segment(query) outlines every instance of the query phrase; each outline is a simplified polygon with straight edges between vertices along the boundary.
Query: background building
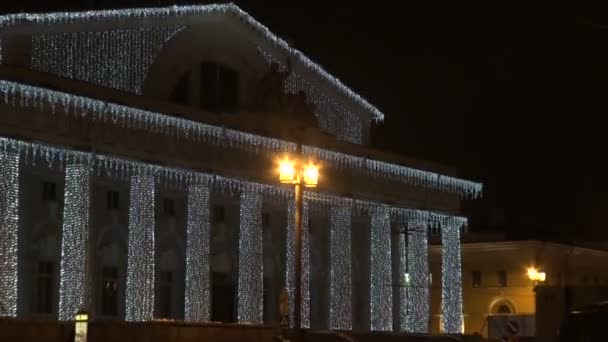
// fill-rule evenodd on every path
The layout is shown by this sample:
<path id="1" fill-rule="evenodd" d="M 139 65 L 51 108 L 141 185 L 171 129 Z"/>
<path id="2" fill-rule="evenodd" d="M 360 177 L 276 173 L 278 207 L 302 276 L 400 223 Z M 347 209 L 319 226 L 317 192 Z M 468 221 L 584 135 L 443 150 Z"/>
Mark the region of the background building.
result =
<path id="1" fill-rule="evenodd" d="M 551 338 L 542 340 L 552 341 L 566 312 L 578 306 L 608 299 L 601 291 L 608 285 L 608 272 L 605 266 L 608 261 L 608 251 L 537 240 L 505 241 L 500 236 L 465 234 L 463 238 L 462 250 L 463 272 L 463 304 L 465 316 L 465 332 L 469 334 L 478 333 L 488 337 L 489 325 L 503 323 L 502 319 L 493 321 L 492 318 L 507 316 L 514 318 L 525 332 L 534 335 L 553 334 Z M 440 246 L 433 246 L 431 250 L 432 296 L 432 330 L 436 332 L 440 331 L 440 305 L 441 299 L 440 280 Z M 532 281 L 528 274 L 529 268 L 534 268 L 539 272 L 546 272 L 546 281 Z M 537 303 L 542 303 L 541 311 L 537 311 Z"/>

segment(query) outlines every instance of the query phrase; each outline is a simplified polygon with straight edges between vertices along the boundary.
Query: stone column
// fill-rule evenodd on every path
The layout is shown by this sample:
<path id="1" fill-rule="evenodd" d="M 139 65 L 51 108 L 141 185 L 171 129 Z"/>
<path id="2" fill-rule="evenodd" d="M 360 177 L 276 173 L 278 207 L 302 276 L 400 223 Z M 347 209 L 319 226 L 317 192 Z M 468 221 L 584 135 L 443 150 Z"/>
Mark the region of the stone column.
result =
<path id="1" fill-rule="evenodd" d="M 90 227 L 89 221 L 90 211 L 90 175 L 88 165 L 77 163 L 68 163 L 65 172 L 65 179 L 64 200 L 60 271 L 59 320 L 73 320 L 78 310 L 90 310 L 91 288 L 91 275 L 89 267 L 90 261 L 89 235 Z"/>
<path id="2" fill-rule="evenodd" d="M 16 317 L 17 313 L 18 287 L 18 240 L 19 218 L 19 176 L 20 170 L 19 155 L 16 151 L 0 151 L 0 316 L 5 316 Z"/>
<path id="3" fill-rule="evenodd" d="M 154 312 L 155 268 L 155 184 L 153 176 L 137 175 L 131 178 L 129 213 L 128 242 L 127 282 L 126 295 L 126 321 L 143 321 L 152 320 Z"/>
<path id="4" fill-rule="evenodd" d="M 408 223 L 406 252 L 407 258 L 406 264 L 406 269 L 402 271 L 406 282 L 406 294 L 401 297 L 406 300 L 402 302 L 402 315 L 405 314 L 401 321 L 405 323 L 405 330 L 414 333 L 429 333 L 429 313 L 430 309 L 429 300 L 429 280 L 427 222 L 416 221 Z M 407 310 L 403 310 L 404 306 Z"/>
<path id="5" fill-rule="evenodd" d="M 309 203 L 304 199 L 302 218 L 302 246 L 301 289 L 301 328 L 310 328 L 310 247 L 309 214 Z M 289 300 L 290 326 L 293 326 L 295 305 L 294 302 L 295 276 L 294 272 L 295 268 L 295 202 L 292 197 L 288 204 L 287 226 L 286 271 L 286 281 Z"/>
<path id="6" fill-rule="evenodd" d="M 441 226 L 442 242 L 442 314 L 443 320 L 442 329 L 443 333 L 456 334 L 462 333 L 463 317 L 462 292 L 461 258 L 460 241 L 460 231 L 462 224 L 457 218 L 451 218 L 446 220 Z"/>
<path id="7" fill-rule="evenodd" d="M 389 211 L 387 207 L 380 207 L 372 211 L 371 216 L 371 237 L 370 241 L 371 245 L 370 280 L 370 329 L 373 331 L 392 331 L 392 297 L 391 242 L 391 231 Z"/>
<path id="8" fill-rule="evenodd" d="M 210 226 L 209 203 L 209 187 L 202 185 L 191 185 L 188 190 L 187 244 L 186 251 L 186 273 L 185 296 L 185 320 L 189 322 L 207 322 L 210 320 L 211 308 L 211 303 L 210 290 L 211 286 L 210 277 Z"/>
<path id="9" fill-rule="evenodd" d="M 351 277 L 351 221 L 352 207 L 345 204 L 344 206 L 331 207 L 330 226 L 330 318 L 329 327 L 333 330 L 352 330 Z"/>
<path id="10" fill-rule="evenodd" d="M 241 195 L 240 214 L 239 251 L 238 284 L 238 323 L 263 324 L 263 243 L 262 220 L 262 196 L 256 192 L 244 192 Z"/>

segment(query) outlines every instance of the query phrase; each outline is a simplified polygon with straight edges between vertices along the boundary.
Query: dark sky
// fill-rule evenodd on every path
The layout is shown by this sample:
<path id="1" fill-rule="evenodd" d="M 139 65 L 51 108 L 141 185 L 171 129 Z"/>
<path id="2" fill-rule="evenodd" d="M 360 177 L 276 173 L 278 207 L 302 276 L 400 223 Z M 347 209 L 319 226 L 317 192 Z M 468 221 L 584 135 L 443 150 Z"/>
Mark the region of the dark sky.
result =
<path id="1" fill-rule="evenodd" d="M 340 1 L 290 1 L 251 0 L 235 2 L 279 35 L 292 41 L 295 46 L 382 110 L 387 120 L 373 131 L 375 146 L 420 158 L 440 161 L 458 168 L 462 177 L 484 182 L 486 191 L 483 199 L 467 203 L 466 213 L 472 217 L 472 230 L 505 230 L 514 237 L 535 236 L 548 239 L 608 237 L 608 182 L 606 116 L 608 110 L 608 17 L 604 9 L 576 5 L 556 7 L 502 5 L 462 5 L 445 2 L 421 1 L 419 5 L 401 1 L 366 2 Z M 43 10 L 52 7 L 76 8 L 79 1 L 22 1 L 9 6 Z M 97 1 L 101 7 L 115 7 L 130 1 Z M 159 1 L 131 1 L 140 4 L 153 4 Z"/>

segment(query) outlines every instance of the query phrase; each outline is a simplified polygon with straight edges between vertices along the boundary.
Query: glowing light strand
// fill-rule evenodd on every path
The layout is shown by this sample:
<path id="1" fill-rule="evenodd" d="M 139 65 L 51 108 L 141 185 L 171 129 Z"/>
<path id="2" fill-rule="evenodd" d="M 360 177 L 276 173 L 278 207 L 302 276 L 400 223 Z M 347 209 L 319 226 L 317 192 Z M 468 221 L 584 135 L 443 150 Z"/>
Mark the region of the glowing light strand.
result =
<path id="1" fill-rule="evenodd" d="M 160 27 L 127 29 L 110 31 L 76 32 L 36 35 L 32 37 L 32 48 L 31 67 L 36 70 L 53 74 L 62 77 L 75 79 L 98 85 L 138 94 L 142 93 L 143 85 L 148 69 L 168 40 L 186 27 L 178 26 L 176 27 Z M 132 49 L 126 48 L 131 45 Z M 133 41 L 136 45 L 132 46 Z"/>
<path id="2" fill-rule="evenodd" d="M 407 237 L 407 244 L 405 252 L 407 256 L 405 264 L 406 268 L 404 275 L 408 273 L 409 283 L 406 288 L 405 303 L 402 299 L 402 313 L 404 308 L 406 313 L 405 317 L 402 316 L 402 324 L 404 324 L 404 330 L 413 333 L 429 333 L 429 319 L 430 305 L 429 288 L 430 284 L 428 260 L 428 234 L 426 221 L 411 221 L 406 223 L 407 230 L 404 232 Z"/>
<path id="3" fill-rule="evenodd" d="M 421 170 L 408 167 L 341 153 L 313 146 L 303 145 L 302 150 L 303 154 L 325 162 L 335 167 L 344 168 L 350 168 L 361 172 L 366 175 L 374 177 L 381 177 L 389 180 L 426 188 L 454 193 L 467 198 L 477 198 L 481 196 L 483 185 L 478 183 Z"/>
<path id="4" fill-rule="evenodd" d="M 185 320 L 189 322 L 207 322 L 210 320 L 211 308 L 211 301 L 210 292 L 211 288 L 210 275 L 210 229 L 209 206 L 209 189 L 208 185 L 196 185 L 189 186 L 188 193 L 187 243 L 186 250 L 186 278 L 185 301 Z"/>
<path id="5" fill-rule="evenodd" d="M 310 328 L 310 254 L 309 209 L 308 201 L 304 201 L 303 205 L 302 222 L 302 255 L 301 260 L 302 264 L 301 271 L 301 328 Z M 287 220 L 286 276 L 286 281 L 289 300 L 290 326 L 293 327 L 295 306 L 294 303 L 295 279 L 294 269 L 295 265 L 295 252 L 294 248 L 295 240 L 295 201 L 293 195 L 289 200 L 287 207 Z"/>
<path id="6" fill-rule="evenodd" d="M 155 185 L 154 178 L 148 175 L 132 176 L 129 204 L 129 219 L 126 300 L 126 321 L 148 321 L 153 319 L 154 309 L 155 257 L 155 212 L 154 208 L 155 198 Z"/>
<path id="7" fill-rule="evenodd" d="M 95 122 L 109 123 L 161 133 L 189 141 L 203 141 L 211 144 L 260 152 L 265 151 L 294 152 L 298 148 L 295 143 L 233 130 L 184 119 L 69 94 L 13 82 L 0 80 L 0 102 L 15 107 L 26 107 L 53 113 L 63 110 L 64 115 L 86 117 Z M 461 196 L 475 198 L 480 197 L 482 192 L 482 184 L 398 165 L 346 154 L 316 147 L 304 145 L 301 150 L 305 154 L 336 167 L 354 169 L 374 177 L 380 177 L 416 186 L 455 193 Z"/>
<path id="8" fill-rule="evenodd" d="M 398 273 L 398 280 L 399 290 L 397 294 L 398 298 L 394 298 L 397 300 L 398 313 L 399 317 L 398 318 L 399 326 L 394 328 L 397 332 L 407 332 L 408 330 L 407 322 L 408 316 L 408 288 L 410 284 L 410 276 L 407 263 L 408 258 L 407 255 L 406 230 L 401 224 L 399 228 L 403 230 L 399 235 L 397 241 L 398 245 L 396 247 L 398 251 L 398 263 L 397 267 Z"/>
<path id="9" fill-rule="evenodd" d="M 351 271 L 351 221 L 352 207 L 347 205 L 331 207 L 330 218 L 330 317 L 329 327 L 333 330 L 352 330 L 352 311 L 351 296 L 352 292 Z"/>
<path id="10" fill-rule="evenodd" d="M 22 27 L 40 26 L 41 32 L 47 26 L 59 24 L 79 24 L 83 23 L 94 24 L 100 22 L 110 21 L 114 22 L 122 20 L 126 22 L 132 22 L 140 20 L 160 19 L 186 16 L 190 17 L 205 15 L 220 14 L 235 18 L 259 35 L 273 47 L 291 56 L 294 62 L 307 74 L 307 78 L 315 78 L 335 89 L 340 95 L 355 105 L 360 107 L 376 120 L 383 120 L 384 115 L 375 107 L 346 86 L 339 80 L 328 73 L 320 66 L 312 61 L 301 52 L 291 47 L 282 39 L 274 35 L 270 30 L 234 4 L 212 4 L 214 5 L 180 6 L 157 8 L 125 9 L 97 11 L 77 12 L 43 13 L 41 14 L 29 13 L 11 14 L 0 17 L 0 30 L 5 31 Z M 119 45 L 118 49 L 128 47 Z"/>
<path id="11" fill-rule="evenodd" d="M 461 261 L 460 236 L 460 232 L 463 222 L 457 218 L 446 218 L 441 225 L 442 247 L 442 315 L 443 319 L 442 332 L 452 334 L 458 334 L 462 333 L 463 319 L 462 287 L 462 277 L 461 273 L 462 267 Z"/>
<path id="12" fill-rule="evenodd" d="M 244 192 L 241 194 L 240 217 L 239 250 L 238 285 L 238 323 L 244 323 L 259 324 L 263 323 L 263 243 L 262 220 L 262 197 L 259 193 L 253 192 Z"/>
<path id="13" fill-rule="evenodd" d="M 2 149 L 0 152 L 0 305 L 0 316 L 16 317 L 17 313 L 18 285 L 17 281 L 18 263 L 18 240 L 19 218 L 19 192 L 20 156 L 19 152 L 13 149 Z"/>
<path id="14" fill-rule="evenodd" d="M 83 117 L 95 122 L 112 124 L 130 128 L 143 129 L 150 132 L 158 133 L 189 141 L 200 141 L 220 146 L 226 146 L 258 152 L 265 151 L 294 152 L 298 146 L 294 143 L 282 140 L 233 130 L 154 112 L 139 109 L 47 89 L 8 81 L 0 80 L 0 99 L 3 103 L 16 108 L 24 107 L 54 114 L 61 113 L 66 116 Z"/>
<path id="15" fill-rule="evenodd" d="M 389 208 L 381 206 L 372 212 L 371 221 L 371 239 L 370 288 L 370 329 L 373 331 L 392 331 L 393 327 L 392 306 L 393 301 L 391 259 L 391 229 Z"/>
<path id="16" fill-rule="evenodd" d="M 89 241 L 90 195 L 90 177 L 89 168 L 87 164 L 69 163 L 65 170 L 65 178 L 63 224 L 61 243 L 59 320 L 72 320 L 78 311 L 88 309 L 91 291 L 90 276 L 87 269 L 89 261 L 88 245 Z"/>

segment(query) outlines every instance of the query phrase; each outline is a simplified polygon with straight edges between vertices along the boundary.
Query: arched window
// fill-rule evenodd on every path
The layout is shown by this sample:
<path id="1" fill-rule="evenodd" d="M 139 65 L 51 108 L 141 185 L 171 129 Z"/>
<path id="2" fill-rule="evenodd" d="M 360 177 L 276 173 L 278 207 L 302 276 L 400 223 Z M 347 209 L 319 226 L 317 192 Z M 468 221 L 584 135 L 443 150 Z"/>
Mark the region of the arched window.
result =
<path id="1" fill-rule="evenodd" d="M 238 73 L 233 69 L 223 64 L 211 61 L 203 61 L 200 66 L 200 105 L 202 109 L 213 112 L 233 112 L 237 109 L 238 97 Z"/>
<path id="2" fill-rule="evenodd" d="M 213 61 L 204 61 L 200 63 L 200 74 L 194 68 L 182 74 L 174 87 L 169 99 L 174 103 L 185 105 L 197 106 L 206 111 L 213 112 L 222 112 L 226 113 L 235 112 L 238 106 L 239 90 L 239 76 L 237 71 L 227 65 Z"/>
<path id="3" fill-rule="evenodd" d="M 507 315 L 516 313 L 516 311 L 514 305 L 507 299 L 499 299 L 494 302 L 491 306 L 490 310 L 491 314 L 502 315 Z"/>

